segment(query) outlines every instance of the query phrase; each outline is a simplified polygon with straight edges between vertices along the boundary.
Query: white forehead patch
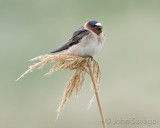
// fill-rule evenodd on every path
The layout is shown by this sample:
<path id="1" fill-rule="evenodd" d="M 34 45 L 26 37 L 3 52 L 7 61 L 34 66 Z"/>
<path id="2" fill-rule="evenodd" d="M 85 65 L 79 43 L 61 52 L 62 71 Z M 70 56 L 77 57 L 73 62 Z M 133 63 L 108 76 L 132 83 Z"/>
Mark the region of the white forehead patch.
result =
<path id="1" fill-rule="evenodd" d="M 94 25 L 98 26 L 102 26 L 102 24 L 101 23 L 97 23 Z"/>

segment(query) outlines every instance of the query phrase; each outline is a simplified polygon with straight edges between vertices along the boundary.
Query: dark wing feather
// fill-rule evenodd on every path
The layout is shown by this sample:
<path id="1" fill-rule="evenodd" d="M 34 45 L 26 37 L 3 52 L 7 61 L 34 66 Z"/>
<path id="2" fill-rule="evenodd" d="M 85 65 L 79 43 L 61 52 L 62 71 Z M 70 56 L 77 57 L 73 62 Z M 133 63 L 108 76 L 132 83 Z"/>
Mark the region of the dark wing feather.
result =
<path id="1" fill-rule="evenodd" d="M 50 53 L 54 53 L 59 52 L 65 50 L 74 45 L 78 43 L 79 43 L 82 38 L 90 33 L 86 28 L 85 30 L 82 26 L 81 28 L 74 32 L 72 37 L 65 43 L 60 47 L 57 49 L 56 49 Z"/>

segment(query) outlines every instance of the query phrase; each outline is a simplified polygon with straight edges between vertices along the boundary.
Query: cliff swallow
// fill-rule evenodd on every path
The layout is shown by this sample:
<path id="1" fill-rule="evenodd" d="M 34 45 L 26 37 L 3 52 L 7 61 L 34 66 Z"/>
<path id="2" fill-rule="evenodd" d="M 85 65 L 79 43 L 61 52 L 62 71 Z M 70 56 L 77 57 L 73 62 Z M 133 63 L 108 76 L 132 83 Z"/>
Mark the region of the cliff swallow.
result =
<path id="1" fill-rule="evenodd" d="M 90 21 L 84 24 L 84 25 L 74 32 L 71 38 L 65 43 L 60 47 L 51 52 L 52 53 L 60 52 L 61 51 L 65 50 L 66 53 L 72 54 L 83 57 L 91 57 L 98 53 L 101 49 L 105 39 L 104 35 L 102 31 L 102 24 L 96 21 Z"/>

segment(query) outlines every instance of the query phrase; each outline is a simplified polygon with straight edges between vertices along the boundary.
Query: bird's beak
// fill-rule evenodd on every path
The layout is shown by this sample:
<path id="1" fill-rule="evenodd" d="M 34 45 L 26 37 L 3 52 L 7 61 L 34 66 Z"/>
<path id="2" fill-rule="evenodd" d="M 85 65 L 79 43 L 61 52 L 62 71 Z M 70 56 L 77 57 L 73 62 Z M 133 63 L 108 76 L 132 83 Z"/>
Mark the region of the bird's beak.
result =
<path id="1" fill-rule="evenodd" d="M 101 26 L 97 26 L 98 30 L 100 30 L 104 28 Z"/>

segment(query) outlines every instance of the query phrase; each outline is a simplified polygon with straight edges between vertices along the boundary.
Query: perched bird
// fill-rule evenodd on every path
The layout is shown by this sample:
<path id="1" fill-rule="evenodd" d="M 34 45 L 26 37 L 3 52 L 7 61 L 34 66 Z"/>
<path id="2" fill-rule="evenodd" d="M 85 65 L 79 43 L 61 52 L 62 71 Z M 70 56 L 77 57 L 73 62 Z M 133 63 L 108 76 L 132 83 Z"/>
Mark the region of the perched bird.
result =
<path id="1" fill-rule="evenodd" d="M 102 24 L 96 21 L 90 21 L 86 23 L 83 26 L 73 33 L 72 37 L 65 43 L 60 47 L 51 52 L 52 53 L 61 52 L 59 51 L 67 50 L 64 52 L 68 53 L 83 57 L 91 57 L 99 52 L 101 49 L 105 39 L 104 35 L 102 31 Z"/>

